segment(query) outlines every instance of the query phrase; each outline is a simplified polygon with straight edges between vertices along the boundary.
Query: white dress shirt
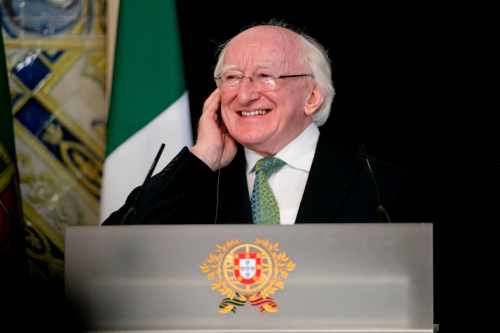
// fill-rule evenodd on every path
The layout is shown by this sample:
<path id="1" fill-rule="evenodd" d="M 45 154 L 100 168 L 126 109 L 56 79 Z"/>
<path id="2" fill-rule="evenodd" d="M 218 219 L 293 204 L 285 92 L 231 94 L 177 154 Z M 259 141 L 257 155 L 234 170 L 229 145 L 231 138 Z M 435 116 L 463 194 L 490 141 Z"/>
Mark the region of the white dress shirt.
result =
<path id="1" fill-rule="evenodd" d="M 272 175 L 269 179 L 270 186 L 275 196 L 280 212 L 280 224 L 285 224 L 289 225 L 294 224 L 296 219 L 310 170 L 313 160 L 320 132 L 316 124 L 312 123 L 298 136 L 274 156 L 284 161 L 286 165 Z M 250 199 L 252 194 L 255 176 L 254 166 L 263 156 L 249 149 L 245 148 L 247 179 Z"/>

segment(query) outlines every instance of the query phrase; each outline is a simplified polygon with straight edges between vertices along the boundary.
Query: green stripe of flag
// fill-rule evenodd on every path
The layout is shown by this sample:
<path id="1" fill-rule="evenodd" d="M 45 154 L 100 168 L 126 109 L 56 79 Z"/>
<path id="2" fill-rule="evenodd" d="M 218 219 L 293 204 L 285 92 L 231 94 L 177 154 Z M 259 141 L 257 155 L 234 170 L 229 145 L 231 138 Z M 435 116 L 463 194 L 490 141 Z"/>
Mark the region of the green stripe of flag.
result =
<path id="1" fill-rule="evenodd" d="M 112 91 L 108 121 L 107 146 L 107 157 L 122 143 L 128 138 L 147 124 L 181 96 L 185 89 L 183 77 L 182 57 L 176 13 L 175 0 L 148 0 L 147 2 L 131 0 L 120 1 L 119 17 L 115 57 Z"/>

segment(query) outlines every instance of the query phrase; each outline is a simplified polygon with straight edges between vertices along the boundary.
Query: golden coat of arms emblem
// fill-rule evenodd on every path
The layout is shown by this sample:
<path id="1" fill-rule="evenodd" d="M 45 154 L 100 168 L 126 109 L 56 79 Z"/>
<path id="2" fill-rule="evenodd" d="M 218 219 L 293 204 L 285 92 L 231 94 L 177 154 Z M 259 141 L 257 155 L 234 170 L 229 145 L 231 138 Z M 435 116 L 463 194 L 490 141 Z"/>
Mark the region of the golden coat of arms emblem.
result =
<path id="1" fill-rule="evenodd" d="M 278 311 L 278 306 L 272 295 L 277 291 L 284 288 L 284 281 L 295 268 L 295 263 L 289 258 L 285 252 L 280 251 L 279 244 L 262 239 L 257 239 L 252 243 L 244 243 L 238 240 L 230 240 L 216 246 L 215 251 L 210 253 L 207 258 L 200 267 L 202 273 L 206 273 L 209 280 L 213 280 L 212 289 L 225 296 L 219 306 L 219 314 L 236 313 L 237 307 L 241 307 L 248 303 L 256 307 L 262 312 L 274 313 Z"/>

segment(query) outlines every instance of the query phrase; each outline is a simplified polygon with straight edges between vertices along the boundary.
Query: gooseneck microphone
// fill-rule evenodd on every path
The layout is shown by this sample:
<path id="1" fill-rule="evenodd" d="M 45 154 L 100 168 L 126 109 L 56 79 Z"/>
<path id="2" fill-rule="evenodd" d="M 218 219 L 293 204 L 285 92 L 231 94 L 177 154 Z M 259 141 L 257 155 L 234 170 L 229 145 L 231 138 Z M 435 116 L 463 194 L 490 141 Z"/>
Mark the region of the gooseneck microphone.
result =
<path id="1" fill-rule="evenodd" d="M 149 171 L 145 179 L 143 184 L 144 184 L 151 178 L 155 168 L 162 154 L 166 144 L 162 143 L 153 163 L 151 166 Z"/>
<path id="2" fill-rule="evenodd" d="M 165 143 L 162 143 L 160 148 L 156 155 L 156 156 L 146 176 L 142 185 L 138 190 L 138 193 L 133 201 L 131 206 L 128 209 L 121 220 L 120 224 L 126 224 L 129 220 L 134 218 L 136 213 L 136 206 L 140 201 L 142 197 L 145 185 L 149 180 L 152 176 L 155 168 L 162 154 L 165 147 Z"/>
<path id="3" fill-rule="evenodd" d="M 225 148 L 225 140 L 226 132 L 222 131 L 222 140 L 223 144 L 222 151 L 219 157 L 218 164 L 219 164 L 219 168 L 217 171 L 216 192 L 216 200 L 214 217 L 213 224 L 217 224 L 218 217 L 219 213 L 219 205 L 220 187 L 220 183 L 221 169 L 220 165 Z"/>
<path id="4" fill-rule="evenodd" d="M 389 215 L 387 211 L 383 205 L 380 194 L 378 183 L 376 179 L 374 171 L 372 167 L 364 144 L 358 144 L 358 147 L 361 158 L 368 172 L 374 188 L 378 205 L 376 209 L 377 214 L 384 217 L 386 221 L 390 223 L 392 222 Z"/>

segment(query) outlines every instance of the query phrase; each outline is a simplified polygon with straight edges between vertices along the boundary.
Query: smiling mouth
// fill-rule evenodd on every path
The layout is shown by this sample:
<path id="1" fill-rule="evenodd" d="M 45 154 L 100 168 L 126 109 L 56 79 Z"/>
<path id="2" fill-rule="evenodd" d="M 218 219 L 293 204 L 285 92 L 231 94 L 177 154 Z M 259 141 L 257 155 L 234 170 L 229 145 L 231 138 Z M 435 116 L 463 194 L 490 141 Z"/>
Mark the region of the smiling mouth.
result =
<path id="1" fill-rule="evenodd" d="M 244 117 L 248 117 L 261 116 L 265 115 L 271 111 L 271 109 L 257 109 L 259 110 L 245 111 L 241 111 L 237 112 L 240 116 Z"/>

